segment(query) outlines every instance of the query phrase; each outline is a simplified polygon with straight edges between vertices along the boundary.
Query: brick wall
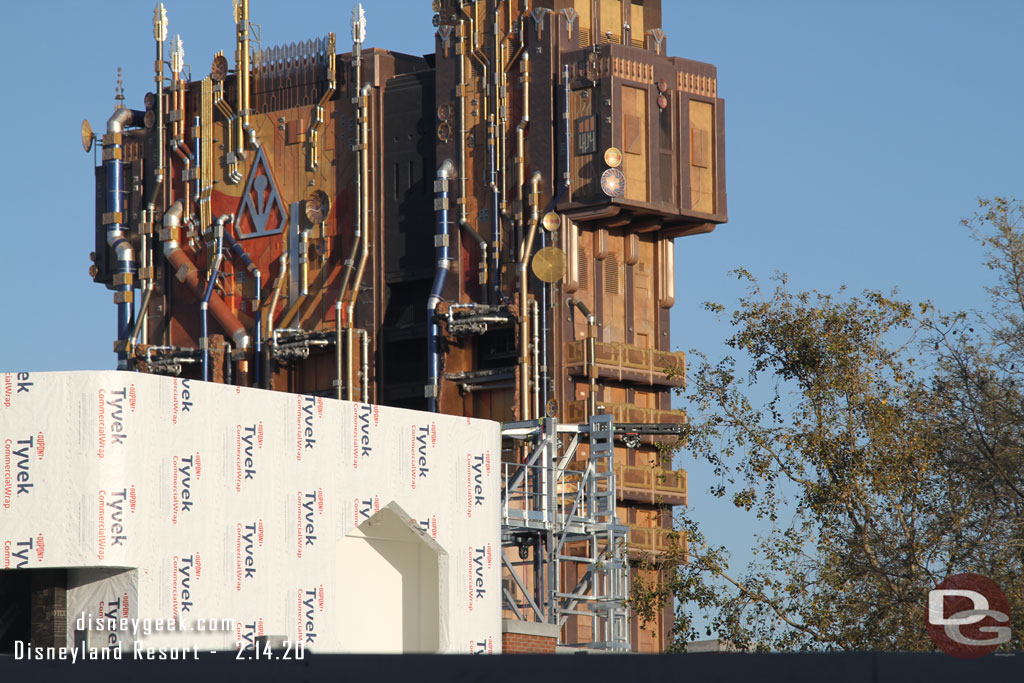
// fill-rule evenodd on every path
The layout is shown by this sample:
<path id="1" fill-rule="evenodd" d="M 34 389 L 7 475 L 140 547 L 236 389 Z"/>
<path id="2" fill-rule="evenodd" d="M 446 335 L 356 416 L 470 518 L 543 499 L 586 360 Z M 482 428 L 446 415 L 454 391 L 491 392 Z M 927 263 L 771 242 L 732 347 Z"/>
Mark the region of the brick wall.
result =
<path id="1" fill-rule="evenodd" d="M 558 626 L 549 624 L 511 620 L 503 620 L 502 629 L 502 652 L 510 654 L 555 654 L 558 637 Z"/>
<path id="2" fill-rule="evenodd" d="M 506 654 L 554 654 L 556 650 L 556 638 L 536 635 L 505 632 L 502 636 L 502 651 Z"/>

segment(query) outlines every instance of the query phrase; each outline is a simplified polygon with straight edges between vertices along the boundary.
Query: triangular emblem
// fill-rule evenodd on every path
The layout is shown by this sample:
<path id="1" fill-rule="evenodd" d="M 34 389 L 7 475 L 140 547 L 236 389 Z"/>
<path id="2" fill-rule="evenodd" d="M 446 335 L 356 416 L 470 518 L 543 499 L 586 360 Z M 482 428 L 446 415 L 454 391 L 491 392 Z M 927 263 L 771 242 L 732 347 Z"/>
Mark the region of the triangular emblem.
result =
<path id="1" fill-rule="evenodd" d="M 245 239 L 272 235 L 281 233 L 287 225 L 287 212 L 279 194 L 262 146 L 258 150 L 252 166 L 242 199 L 236 214 L 235 228 L 238 239 Z"/>

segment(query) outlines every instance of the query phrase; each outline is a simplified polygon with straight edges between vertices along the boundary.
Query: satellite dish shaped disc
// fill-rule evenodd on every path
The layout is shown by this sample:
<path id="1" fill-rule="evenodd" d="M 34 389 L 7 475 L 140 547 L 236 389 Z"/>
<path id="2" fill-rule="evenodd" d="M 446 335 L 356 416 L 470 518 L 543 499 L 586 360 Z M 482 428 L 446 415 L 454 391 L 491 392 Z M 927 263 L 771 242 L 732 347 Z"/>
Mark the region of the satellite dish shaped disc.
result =
<path id="1" fill-rule="evenodd" d="M 624 193 L 626 181 L 625 175 L 617 168 L 609 168 L 602 174 L 600 183 L 602 191 L 608 196 L 612 198 L 616 198 L 621 197 Z"/>
<path id="2" fill-rule="evenodd" d="M 622 161 L 622 153 L 617 147 L 609 147 L 604 153 L 604 160 L 607 166 L 611 168 L 615 168 L 619 167 Z"/>
<path id="3" fill-rule="evenodd" d="M 91 150 L 93 143 L 94 135 L 90 124 L 87 120 L 83 120 L 81 126 L 81 141 L 83 149 L 87 153 Z"/>
<path id="4" fill-rule="evenodd" d="M 566 268 L 565 254 L 560 248 L 553 246 L 549 246 L 542 249 L 535 254 L 532 265 L 533 272 L 536 277 L 543 282 L 548 283 L 553 283 L 563 278 Z"/>

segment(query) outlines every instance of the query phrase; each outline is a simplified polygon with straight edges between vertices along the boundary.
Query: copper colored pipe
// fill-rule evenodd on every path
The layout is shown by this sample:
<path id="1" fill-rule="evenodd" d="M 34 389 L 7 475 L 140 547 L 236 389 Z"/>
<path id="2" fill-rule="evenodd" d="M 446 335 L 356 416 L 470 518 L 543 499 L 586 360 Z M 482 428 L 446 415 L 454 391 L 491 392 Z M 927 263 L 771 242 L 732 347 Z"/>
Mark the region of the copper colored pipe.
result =
<path id="1" fill-rule="evenodd" d="M 164 215 L 163 223 L 165 228 L 171 228 L 170 239 L 165 240 L 163 248 L 166 259 L 174 269 L 179 280 L 187 285 L 197 297 L 202 298 L 204 294 L 204 288 L 200 282 L 198 271 L 190 259 L 180 247 L 178 240 L 183 210 L 180 200 L 174 203 Z M 209 303 L 209 309 L 225 332 L 230 335 L 238 349 L 244 350 L 249 348 L 249 337 L 243 325 L 220 295 L 212 292 Z"/>

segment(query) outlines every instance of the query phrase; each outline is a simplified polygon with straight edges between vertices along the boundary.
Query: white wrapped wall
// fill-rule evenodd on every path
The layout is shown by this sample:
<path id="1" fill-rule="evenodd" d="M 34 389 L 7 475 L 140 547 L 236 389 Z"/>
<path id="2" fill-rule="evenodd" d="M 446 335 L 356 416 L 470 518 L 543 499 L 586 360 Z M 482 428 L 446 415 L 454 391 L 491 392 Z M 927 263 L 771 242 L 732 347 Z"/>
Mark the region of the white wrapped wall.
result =
<path id="1" fill-rule="evenodd" d="M 0 410 L 0 439 L 3 443 L 3 498 L 0 513 L 1 568 L 79 568 L 69 574 L 69 633 L 82 612 L 152 620 L 179 617 L 187 626 L 199 619 L 234 619 L 234 632 L 138 634 L 154 646 L 229 649 L 260 634 L 282 636 L 316 651 L 392 651 L 415 641 L 401 619 L 420 602 L 440 600 L 439 649 L 449 652 L 497 652 L 500 648 L 499 425 L 493 422 L 146 375 L 114 372 L 5 373 Z M 405 594 L 369 595 L 389 583 L 351 539 L 375 534 L 365 520 L 393 502 L 432 540 L 410 558 L 443 550 L 438 592 L 413 587 L 406 576 Z M 359 620 L 385 630 L 378 645 L 341 636 L 364 631 Z M 366 541 L 372 548 L 401 540 Z"/>

